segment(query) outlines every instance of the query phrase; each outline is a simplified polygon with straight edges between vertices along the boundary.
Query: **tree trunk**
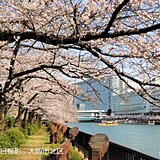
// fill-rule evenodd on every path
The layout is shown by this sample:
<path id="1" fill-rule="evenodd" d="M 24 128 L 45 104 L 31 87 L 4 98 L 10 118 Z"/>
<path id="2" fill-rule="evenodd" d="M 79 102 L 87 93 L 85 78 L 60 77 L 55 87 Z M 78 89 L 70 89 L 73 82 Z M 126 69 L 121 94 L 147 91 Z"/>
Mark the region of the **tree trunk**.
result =
<path id="1" fill-rule="evenodd" d="M 36 119 L 36 121 L 39 126 L 40 127 L 41 127 L 41 123 L 42 117 L 41 115 L 37 114 Z"/>
<path id="2" fill-rule="evenodd" d="M 27 118 L 28 108 L 25 108 L 24 117 L 22 121 L 22 128 L 26 128 L 25 127 L 27 123 Z"/>
<path id="3" fill-rule="evenodd" d="M 5 118 L 8 112 L 8 108 L 6 107 L 4 107 L 3 112 L 4 118 Z"/>
<path id="4" fill-rule="evenodd" d="M 3 119 L 4 115 L 4 106 L 0 106 L 0 121 Z"/>
<path id="5" fill-rule="evenodd" d="M 34 122 L 35 115 L 34 111 L 30 111 L 28 115 L 28 122 L 29 124 L 33 124 Z"/>
<path id="6" fill-rule="evenodd" d="M 17 125 L 19 125 L 22 119 L 22 114 L 24 113 L 25 109 L 26 108 L 22 108 L 20 105 L 18 109 L 18 114 L 15 121 L 15 125 L 19 124 Z"/>

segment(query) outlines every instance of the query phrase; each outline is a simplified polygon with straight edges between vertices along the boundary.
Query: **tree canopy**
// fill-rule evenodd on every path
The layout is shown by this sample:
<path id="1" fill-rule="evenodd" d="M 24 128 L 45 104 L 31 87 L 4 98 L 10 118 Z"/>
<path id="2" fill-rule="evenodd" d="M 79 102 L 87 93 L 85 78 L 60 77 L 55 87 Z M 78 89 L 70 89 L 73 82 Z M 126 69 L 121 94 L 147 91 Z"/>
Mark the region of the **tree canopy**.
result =
<path id="1" fill-rule="evenodd" d="M 115 0 L 111 1 L 107 0 L 54 0 L 25 0 L 23 1 L 19 0 L 15 1 L 11 0 L 1 0 L 0 5 L 0 55 L 1 61 L 0 66 L 1 70 L 2 86 L 1 103 L 4 96 L 24 80 L 26 81 L 33 78 L 45 79 L 50 78 L 60 86 L 64 91 L 63 82 L 64 76 L 71 79 L 79 79 L 92 78 L 98 81 L 103 77 L 108 77 L 112 72 L 116 75 L 132 89 L 152 103 L 158 104 L 159 98 L 152 95 L 154 89 L 159 90 L 160 84 L 153 80 L 159 77 L 160 33 L 160 4 L 159 0 L 150 0 L 152 1 L 142 0 L 137 1 L 129 0 Z M 67 92 L 74 95 L 74 92 Z"/>

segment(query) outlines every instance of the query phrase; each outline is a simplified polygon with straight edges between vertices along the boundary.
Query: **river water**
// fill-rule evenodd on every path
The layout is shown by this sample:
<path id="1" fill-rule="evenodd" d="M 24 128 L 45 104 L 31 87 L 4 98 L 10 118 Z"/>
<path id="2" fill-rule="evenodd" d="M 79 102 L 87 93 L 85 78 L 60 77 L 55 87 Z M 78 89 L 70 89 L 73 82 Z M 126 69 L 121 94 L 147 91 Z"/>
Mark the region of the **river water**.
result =
<path id="1" fill-rule="evenodd" d="M 67 125 L 70 127 L 79 127 L 80 130 L 93 135 L 99 133 L 104 133 L 109 136 L 110 141 L 126 147 L 140 152 L 145 154 L 149 155 L 158 159 L 160 159 L 160 125 L 135 125 L 123 124 L 116 126 L 98 126 L 98 124 L 96 123 L 68 123 Z"/>

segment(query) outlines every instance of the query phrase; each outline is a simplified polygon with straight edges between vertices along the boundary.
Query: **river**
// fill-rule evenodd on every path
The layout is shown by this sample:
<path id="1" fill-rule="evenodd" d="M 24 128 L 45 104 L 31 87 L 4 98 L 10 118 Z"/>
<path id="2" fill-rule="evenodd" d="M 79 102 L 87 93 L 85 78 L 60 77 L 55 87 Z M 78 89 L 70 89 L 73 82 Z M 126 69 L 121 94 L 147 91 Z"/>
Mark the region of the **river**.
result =
<path id="1" fill-rule="evenodd" d="M 151 156 L 156 158 L 160 159 L 160 125 L 135 125 L 123 124 L 116 126 L 98 126 L 98 124 L 96 123 L 68 123 L 67 125 L 70 127 L 79 127 L 80 130 L 93 135 L 97 133 L 104 133 L 109 136 L 110 141 L 126 147 L 140 152 Z"/>

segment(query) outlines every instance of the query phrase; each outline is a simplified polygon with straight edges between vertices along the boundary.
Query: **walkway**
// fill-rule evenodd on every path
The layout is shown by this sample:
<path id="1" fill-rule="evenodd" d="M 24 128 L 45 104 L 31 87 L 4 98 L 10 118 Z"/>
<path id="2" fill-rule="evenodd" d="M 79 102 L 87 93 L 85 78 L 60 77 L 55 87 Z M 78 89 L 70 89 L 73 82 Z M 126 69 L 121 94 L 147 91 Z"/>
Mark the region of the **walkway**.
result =
<path id="1" fill-rule="evenodd" d="M 29 136 L 29 137 L 24 145 L 21 146 L 21 150 L 20 154 L 17 155 L 9 159 L 6 160 L 40 160 L 44 159 L 42 155 L 41 153 L 40 155 L 40 147 L 41 149 L 45 148 L 48 148 L 49 146 L 49 144 L 47 144 L 49 141 L 49 135 L 47 135 L 46 129 L 47 128 L 43 126 L 38 132 L 31 136 Z"/>

